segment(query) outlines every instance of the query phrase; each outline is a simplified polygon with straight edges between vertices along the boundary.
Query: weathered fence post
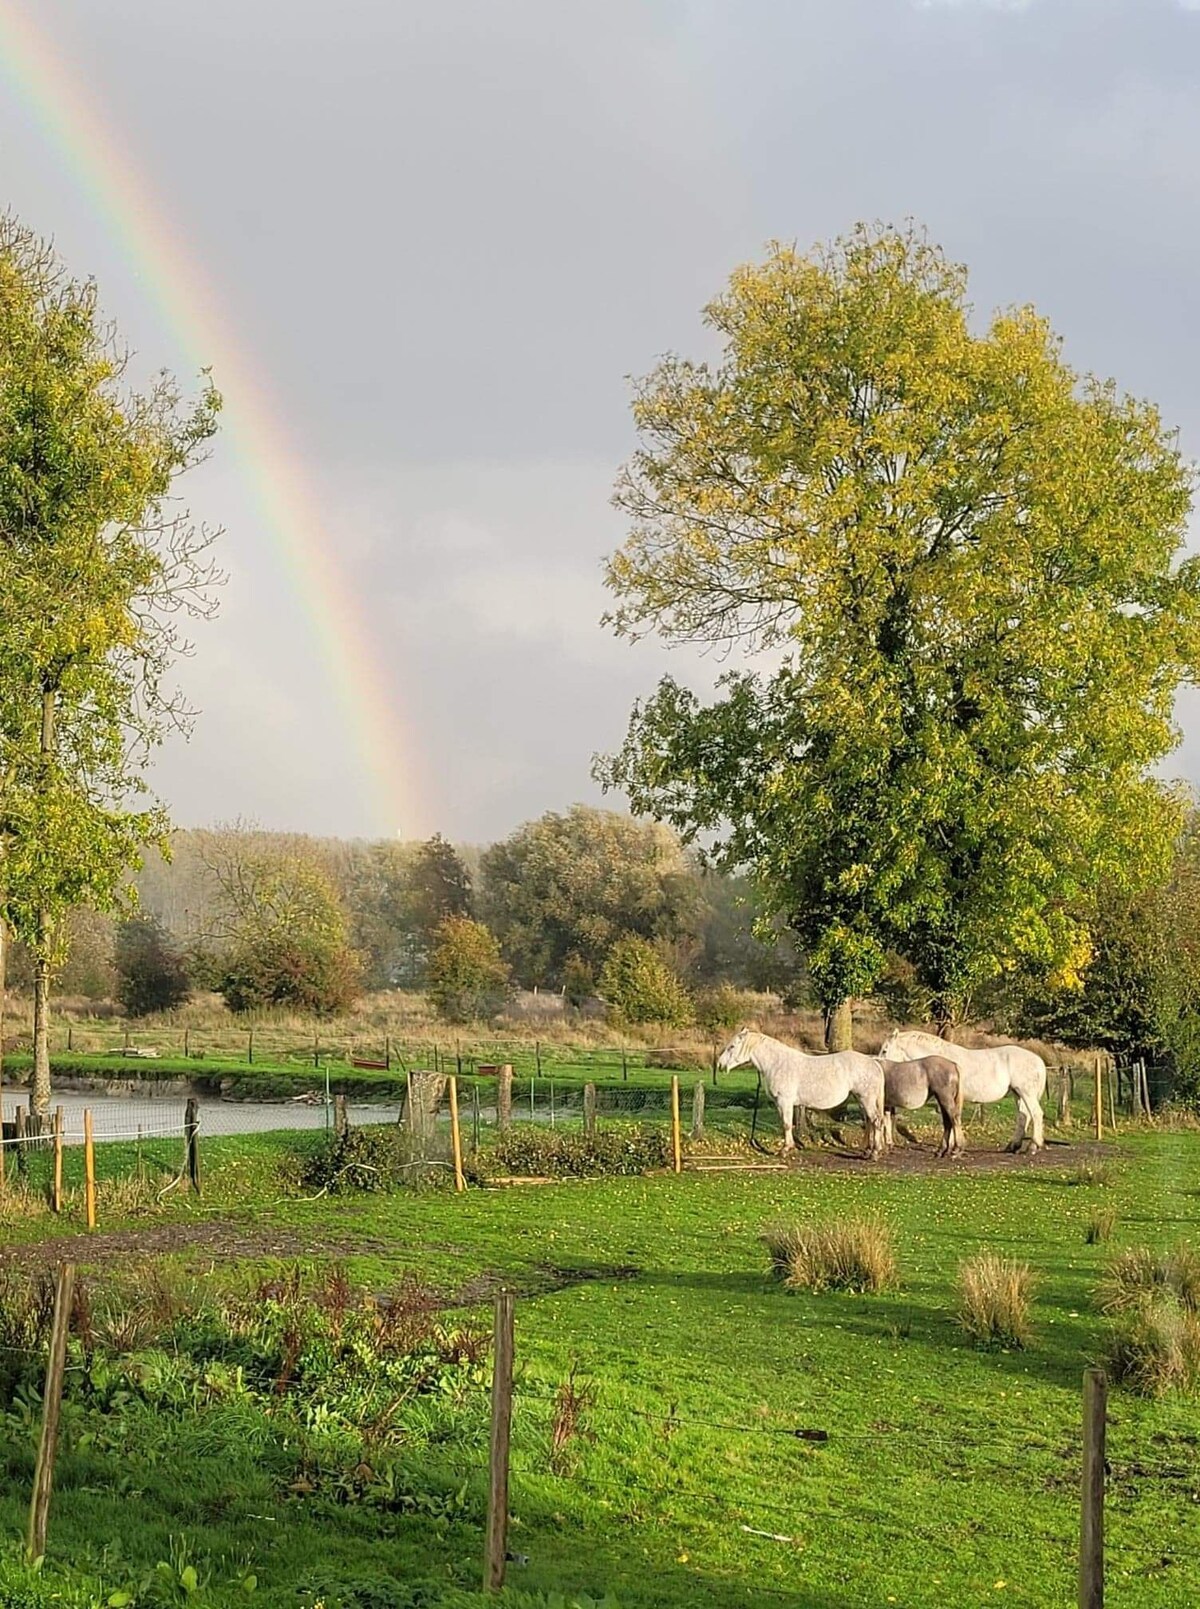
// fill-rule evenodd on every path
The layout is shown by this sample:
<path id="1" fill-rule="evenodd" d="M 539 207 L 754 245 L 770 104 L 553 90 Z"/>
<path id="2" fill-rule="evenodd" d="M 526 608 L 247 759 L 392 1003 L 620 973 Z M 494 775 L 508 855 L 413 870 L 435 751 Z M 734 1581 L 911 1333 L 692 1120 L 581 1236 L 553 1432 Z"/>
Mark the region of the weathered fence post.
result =
<path id="1" fill-rule="evenodd" d="M 185 1026 L 184 1037 L 183 1054 L 185 1059 L 190 1057 L 190 1029 Z"/>
<path id="2" fill-rule="evenodd" d="M 254 1061 L 254 1031 L 251 1027 L 248 1031 L 248 1039 L 247 1054 L 248 1064 L 252 1065 Z"/>
<path id="3" fill-rule="evenodd" d="M 671 1081 L 671 1112 L 672 1164 L 674 1173 L 679 1174 L 682 1170 L 679 1077 L 673 1073 Z"/>
<path id="4" fill-rule="evenodd" d="M 94 1145 L 92 1115 L 90 1109 L 85 1109 L 83 1114 L 84 1128 L 85 1200 L 86 1227 L 90 1230 L 94 1230 L 96 1226 L 96 1190 Z"/>
<path id="5" fill-rule="evenodd" d="M 67 1032 L 67 1048 L 68 1052 L 73 1051 L 73 1026 L 68 1023 Z"/>
<path id="6" fill-rule="evenodd" d="M 705 1101 L 705 1086 L 702 1080 L 698 1080 L 695 1085 L 693 1093 L 691 1131 L 691 1137 L 693 1141 L 703 1140 L 704 1136 Z"/>
<path id="7" fill-rule="evenodd" d="M 511 1064 L 502 1064 L 497 1075 L 497 1121 L 500 1132 L 505 1133 L 510 1129 L 512 1118 L 512 1094 L 513 1068 Z"/>
<path id="8" fill-rule="evenodd" d="M 346 1135 L 349 1125 L 347 1102 L 347 1098 L 344 1093 L 334 1094 L 333 1107 L 333 1126 L 335 1139 L 341 1139 Z"/>
<path id="9" fill-rule="evenodd" d="M 465 1180 L 463 1171 L 457 1085 L 457 1075 L 451 1075 L 449 1079 L 449 1090 L 452 1148 L 456 1192 L 462 1193 L 465 1189 Z"/>
<path id="10" fill-rule="evenodd" d="M 621 1049 L 622 1073 L 623 1081 L 628 1081 L 628 1075 L 627 1054 L 626 1049 L 623 1045 Z"/>
<path id="11" fill-rule="evenodd" d="M 711 1077 L 714 1088 L 717 1084 L 718 1078 L 718 1066 L 719 1048 L 718 1043 L 714 1041 L 711 1054 Z"/>
<path id="12" fill-rule="evenodd" d="M 52 1210 L 57 1214 L 61 1212 L 62 1208 L 64 1117 L 64 1108 L 60 1104 L 55 1108 L 54 1123 L 54 1155 L 52 1201 Z"/>
<path id="13" fill-rule="evenodd" d="M 68 1336 L 73 1299 L 75 1270 L 71 1263 L 59 1266 L 44 1394 L 41 1433 L 36 1463 L 27 1537 L 27 1555 L 31 1563 L 44 1557 L 58 1436 Z"/>
<path id="14" fill-rule="evenodd" d="M 1103 1370 L 1087 1369 L 1084 1375 L 1083 1411 L 1083 1454 L 1081 1488 L 1081 1516 L 1078 1609 L 1103 1609 L 1104 1593 L 1104 1518 L 1107 1379 Z"/>
<path id="15" fill-rule="evenodd" d="M 589 1138 L 594 1137 L 596 1132 L 596 1103 L 597 1097 L 595 1084 L 589 1082 L 584 1084 L 583 1095 L 583 1111 L 584 1133 Z"/>
<path id="16" fill-rule="evenodd" d="M 198 1102 L 196 1097 L 189 1097 L 185 1107 L 184 1133 L 185 1137 L 185 1166 L 191 1190 L 198 1195 L 201 1190 L 201 1182 L 199 1144 L 199 1119 Z"/>
<path id="17" fill-rule="evenodd" d="M 1059 1076 L 1058 1097 L 1058 1123 L 1060 1127 L 1066 1129 L 1072 1127 L 1072 1118 L 1070 1106 L 1070 1083 L 1067 1071 L 1062 1069 Z"/>
<path id="18" fill-rule="evenodd" d="M 16 1109 L 15 1116 L 16 1168 L 18 1173 L 23 1175 L 27 1170 L 26 1146 L 24 1143 L 27 1137 L 28 1116 L 26 1107 L 19 1104 Z"/>
<path id="19" fill-rule="evenodd" d="M 314 1068 L 320 1069 L 320 1046 L 319 1035 L 314 1034 L 313 1041 L 313 1060 Z"/>
<path id="20" fill-rule="evenodd" d="M 1095 1058 L 1094 1071 L 1094 1117 L 1095 1137 L 1098 1142 L 1103 1139 L 1103 1100 L 1100 1063 L 1098 1054 Z"/>
<path id="21" fill-rule="evenodd" d="M 486 1592 L 501 1590 L 504 1586 L 507 1551 L 509 1465 L 513 1389 L 514 1335 L 514 1300 L 511 1292 L 501 1291 L 496 1298 L 493 1346 L 494 1350 L 489 1458 L 489 1487 L 484 1556 L 483 1587 Z"/>
<path id="22" fill-rule="evenodd" d="M 1110 1126 L 1110 1130 L 1115 1133 L 1117 1125 L 1117 1103 L 1116 1098 L 1114 1068 L 1112 1059 L 1109 1055 L 1105 1060 L 1105 1068 Z"/>
<path id="23" fill-rule="evenodd" d="M 540 1041 L 535 1040 L 535 1076 L 540 1079 L 542 1076 L 542 1066 L 540 1048 Z"/>
<path id="24" fill-rule="evenodd" d="M 385 1036 L 384 1059 L 386 1070 L 390 1071 L 391 1065 L 391 1043 L 390 1036 Z"/>

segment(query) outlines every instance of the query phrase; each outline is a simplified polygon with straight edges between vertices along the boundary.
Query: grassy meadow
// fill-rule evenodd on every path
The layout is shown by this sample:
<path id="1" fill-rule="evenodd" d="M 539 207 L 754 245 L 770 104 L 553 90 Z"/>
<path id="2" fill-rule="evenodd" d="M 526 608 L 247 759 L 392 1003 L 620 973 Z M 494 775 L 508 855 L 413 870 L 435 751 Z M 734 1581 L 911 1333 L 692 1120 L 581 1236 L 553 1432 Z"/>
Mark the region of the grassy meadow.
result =
<path id="1" fill-rule="evenodd" d="M 175 1320 L 167 1338 L 118 1332 L 120 1359 L 73 1352 L 48 1558 L 36 1580 L 17 1565 L 38 1422 L 36 1372 L 12 1373 L 0 1433 L 0 1602 L 158 1603 L 382 1606 L 474 1604 L 479 1580 L 487 1438 L 487 1361 L 476 1344 L 500 1284 L 518 1292 L 510 1586 L 512 1604 L 791 1605 L 798 1609 L 967 1604 L 1059 1605 L 1074 1598 L 1081 1370 L 1107 1346 L 1095 1290 L 1116 1251 L 1195 1237 L 1200 1216 L 1200 1134 L 1165 1132 L 1124 1135 L 1099 1170 L 1077 1151 L 916 1172 L 810 1155 L 790 1172 L 643 1177 L 518 1188 L 306 1198 L 294 1183 L 295 1154 L 322 1139 L 278 1134 L 208 1142 L 204 1197 L 115 1205 L 90 1243 L 74 1217 L 0 1220 L 0 1271 L 20 1282 L 61 1251 L 96 1264 L 95 1287 L 127 1279 L 191 1291 L 191 1303 L 235 1302 L 258 1313 L 298 1265 L 314 1290 L 343 1276 L 366 1292 L 436 1292 L 440 1323 L 463 1332 L 417 1390 L 397 1365 L 365 1351 L 355 1366 L 314 1351 L 300 1374 L 253 1378 L 263 1339 L 214 1340 L 211 1319 Z M 1110 1433 L 1109 1601 L 1135 1609 L 1192 1605 L 1200 1566 L 1200 1402 L 1183 1394 L 1150 1400 L 1114 1387 Z M 875 1295 L 789 1291 L 771 1276 L 762 1234 L 781 1222 L 840 1222 L 863 1214 L 887 1226 L 897 1254 L 898 1281 Z M 1035 1289 L 1026 1348 L 974 1346 L 956 1320 L 958 1264 L 984 1250 L 1029 1264 Z"/>

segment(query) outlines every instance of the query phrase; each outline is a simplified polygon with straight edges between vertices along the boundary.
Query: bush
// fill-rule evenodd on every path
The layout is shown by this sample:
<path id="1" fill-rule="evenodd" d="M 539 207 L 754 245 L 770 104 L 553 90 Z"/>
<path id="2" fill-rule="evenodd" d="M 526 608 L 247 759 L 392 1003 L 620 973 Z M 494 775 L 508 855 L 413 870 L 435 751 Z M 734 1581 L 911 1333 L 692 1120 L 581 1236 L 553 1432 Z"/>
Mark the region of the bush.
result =
<path id="1" fill-rule="evenodd" d="M 1146 1396 L 1160 1396 L 1175 1390 L 1194 1391 L 1200 1384 L 1200 1318 L 1193 1307 L 1187 1307 L 1173 1290 L 1161 1288 L 1151 1295 L 1143 1295 L 1130 1307 L 1123 1311 L 1112 1326 L 1108 1363 L 1113 1377 Z"/>
<path id="2" fill-rule="evenodd" d="M 578 1010 L 596 995 L 596 981 L 592 968 L 577 954 L 573 954 L 567 958 L 563 972 L 563 995 L 568 1005 Z"/>
<path id="3" fill-rule="evenodd" d="M 958 1270 L 959 1290 L 958 1321 L 967 1334 L 977 1344 L 1022 1349 L 1031 1339 L 1030 1313 L 1035 1279 L 1029 1266 L 986 1252 L 963 1262 Z"/>
<path id="4" fill-rule="evenodd" d="M 600 993 L 613 1014 L 619 1021 L 635 1024 L 654 1023 L 682 1027 L 693 1020 L 693 1004 L 682 982 L 649 942 L 631 934 L 618 941 L 611 950 L 601 973 Z"/>
<path id="5" fill-rule="evenodd" d="M 1109 1265 L 1099 1289 L 1101 1310 L 1109 1314 L 1137 1308 L 1147 1300 L 1165 1294 L 1171 1296 L 1185 1309 L 1193 1314 L 1200 1314 L 1200 1256 L 1188 1242 L 1181 1242 L 1168 1253 L 1158 1253 L 1147 1247 L 1132 1248 L 1118 1255 Z"/>
<path id="6" fill-rule="evenodd" d="M 763 1235 L 774 1273 L 790 1289 L 804 1289 L 816 1292 L 840 1290 L 864 1293 L 882 1291 L 897 1283 L 897 1264 L 891 1230 L 880 1219 L 864 1218 L 829 1224 L 778 1225 Z"/>
<path id="7" fill-rule="evenodd" d="M 467 917 L 449 917 L 437 927 L 435 946 L 428 965 L 428 997 L 446 1022 L 465 1022 L 492 1016 L 501 1009 L 511 990 L 509 968 L 502 958 L 498 941 L 485 925 Z"/>
<path id="8" fill-rule="evenodd" d="M 117 977 L 117 998 L 129 1017 L 141 1017 L 155 1012 L 168 1011 L 185 1003 L 190 995 L 190 983 L 184 959 L 175 948 L 163 926 L 151 917 L 139 917 L 122 924 L 116 936 L 114 960 Z"/>
<path id="9" fill-rule="evenodd" d="M 499 1138 L 498 1144 L 473 1158 L 471 1171 L 480 1177 L 499 1174 L 529 1177 L 589 1177 L 635 1175 L 667 1166 L 670 1160 L 670 1135 L 665 1127 L 609 1123 L 599 1127 L 592 1137 L 578 1131 L 551 1130 L 532 1124 L 515 1126 Z"/>
<path id="10" fill-rule="evenodd" d="M 284 1006 L 320 1016 L 335 1015 L 349 1008 L 358 996 L 360 981 L 359 959 L 338 934 L 276 931 L 260 934 L 239 945 L 222 963 L 219 989 L 231 1011 L 238 1013 Z"/>
<path id="11" fill-rule="evenodd" d="M 1098 1209 L 1091 1214 L 1085 1226 L 1084 1239 L 1087 1244 L 1097 1244 L 1110 1240 L 1117 1221 L 1117 1213 L 1112 1209 Z"/>
<path id="12" fill-rule="evenodd" d="M 397 1124 L 348 1128 L 343 1134 L 331 1136 L 327 1143 L 304 1156 L 300 1164 L 298 1181 L 301 1189 L 335 1194 L 356 1191 L 372 1193 L 392 1190 L 401 1185 L 440 1180 L 448 1177 L 446 1168 L 419 1155 L 406 1130 Z"/>
<path id="13" fill-rule="evenodd" d="M 725 983 L 696 996 L 696 1020 L 699 1026 L 708 1032 L 714 1034 L 733 1031 L 748 1018 L 754 1016 L 754 1003 L 748 1002 L 745 993 Z"/>

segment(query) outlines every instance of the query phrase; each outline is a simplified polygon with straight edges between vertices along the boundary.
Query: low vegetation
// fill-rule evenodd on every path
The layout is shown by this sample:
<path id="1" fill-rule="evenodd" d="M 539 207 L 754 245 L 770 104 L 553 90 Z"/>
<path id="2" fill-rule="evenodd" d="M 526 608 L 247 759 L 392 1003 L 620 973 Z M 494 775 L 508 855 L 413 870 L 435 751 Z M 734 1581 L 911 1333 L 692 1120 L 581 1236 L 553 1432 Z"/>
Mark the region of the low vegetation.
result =
<path id="1" fill-rule="evenodd" d="M 958 1269 L 958 1320 L 961 1327 L 976 1345 L 1021 1349 L 1028 1345 L 1032 1336 L 1031 1313 L 1035 1280 L 1033 1272 L 1027 1264 L 987 1252 L 964 1261 Z"/>
<path id="2" fill-rule="evenodd" d="M 1145 1396 L 1160 1397 L 1176 1391 L 1192 1392 L 1200 1386 L 1200 1319 L 1194 1306 L 1188 1306 L 1172 1288 L 1163 1286 L 1120 1309 L 1113 1322 L 1107 1363 L 1114 1377 Z"/>
<path id="3" fill-rule="evenodd" d="M 774 1273 L 790 1290 L 869 1292 L 883 1291 L 898 1283 L 897 1261 L 891 1229 L 878 1218 L 856 1218 L 837 1222 L 821 1223 L 778 1224 L 763 1235 Z"/>
<path id="4" fill-rule="evenodd" d="M 1116 1209 L 1095 1209 L 1085 1223 L 1084 1236 L 1086 1244 L 1099 1244 L 1111 1240 L 1117 1221 Z"/>

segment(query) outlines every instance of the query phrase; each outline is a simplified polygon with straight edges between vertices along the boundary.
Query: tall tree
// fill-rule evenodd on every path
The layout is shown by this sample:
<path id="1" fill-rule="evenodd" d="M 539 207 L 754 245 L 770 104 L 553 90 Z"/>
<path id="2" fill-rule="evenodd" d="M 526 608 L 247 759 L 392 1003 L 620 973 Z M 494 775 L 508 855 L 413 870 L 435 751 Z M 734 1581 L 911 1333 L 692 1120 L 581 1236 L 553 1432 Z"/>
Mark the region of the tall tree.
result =
<path id="1" fill-rule="evenodd" d="M 614 942 L 626 934 L 671 940 L 692 936 L 698 930 L 703 910 L 696 879 L 673 833 L 653 823 L 640 823 L 620 814 L 578 805 L 565 814 L 550 813 L 522 827 L 484 854 L 481 865 L 480 913 L 496 936 L 520 983 L 526 986 L 560 986 L 568 958 L 573 956 L 597 973 Z"/>
<path id="2" fill-rule="evenodd" d="M 47 1018 L 50 974 L 60 952 L 63 917 L 75 903 L 106 909 L 121 903 L 126 872 L 143 844 L 163 835 L 162 810 L 145 799 L 144 762 L 167 726 L 187 723 L 188 710 L 165 680 L 180 648 L 179 614 L 209 614 L 216 575 L 207 557 L 209 537 L 168 503 L 175 476 L 202 456 L 215 427 L 219 398 L 207 387 L 197 406 L 185 407 L 175 383 L 165 374 L 140 394 L 124 386 L 126 358 L 99 314 L 94 284 L 71 281 L 49 247 L 7 217 L 0 221 L 0 704 L 0 898 L 4 916 L 35 957 L 35 1061 L 30 1103 L 43 1112 L 50 1101 Z"/>
<path id="3" fill-rule="evenodd" d="M 874 984 L 890 943 L 915 962 L 944 1024 L 962 1011 L 979 984 L 1018 963 L 1069 976 L 1087 959 L 1087 903 L 1100 885 L 1134 886 L 1166 863 L 1180 808 L 1151 769 L 1174 745 L 1173 694 L 1200 662 L 1200 565 L 1181 559 L 1192 477 L 1156 410 L 1068 367 L 1052 329 L 1028 307 L 998 315 L 977 333 L 966 298 L 966 275 L 915 230 L 865 229 L 807 257 L 779 247 L 763 264 L 740 269 L 706 316 L 726 345 L 715 366 L 668 357 L 638 389 L 633 410 L 643 443 L 617 488 L 632 531 L 608 566 L 618 632 L 772 652 L 774 670 L 730 674 L 710 707 L 669 679 L 634 714 L 626 746 L 599 774 L 689 837 L 712 834 L 719 862 L 752 869 L 764 899 L 800 936 L 837 1044 L 847 1034 L 849 998 Z"/>

